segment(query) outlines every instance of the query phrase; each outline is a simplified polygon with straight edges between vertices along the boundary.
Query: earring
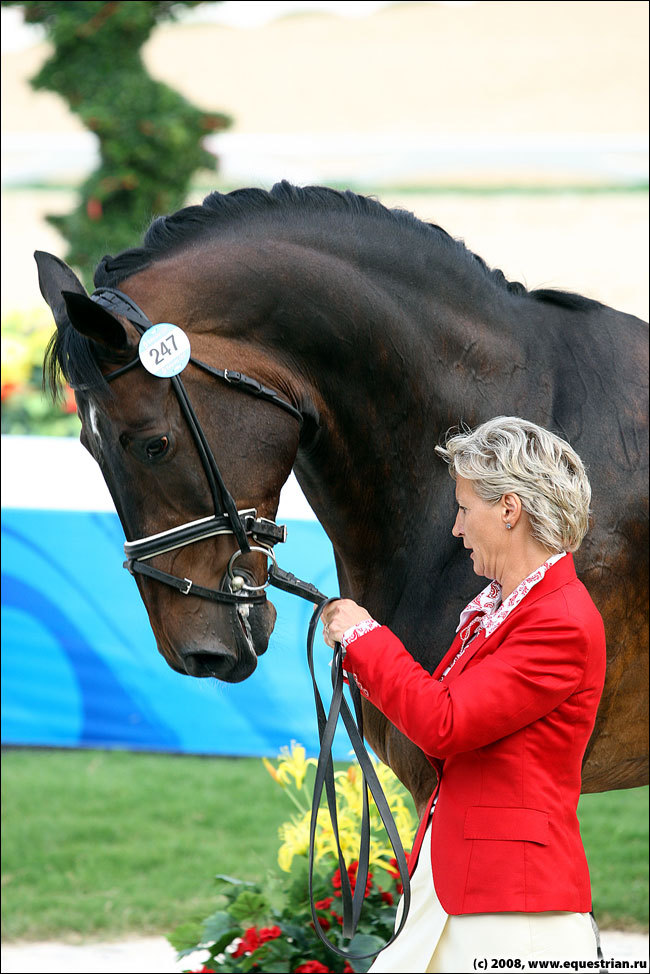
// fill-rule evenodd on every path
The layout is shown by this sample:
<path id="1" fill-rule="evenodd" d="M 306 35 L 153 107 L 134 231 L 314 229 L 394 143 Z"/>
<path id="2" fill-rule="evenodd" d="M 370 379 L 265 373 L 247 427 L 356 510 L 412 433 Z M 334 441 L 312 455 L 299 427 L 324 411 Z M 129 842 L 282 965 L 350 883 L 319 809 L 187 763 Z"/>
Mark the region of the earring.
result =
<path id="1" fill-rule="evenodd" d="M 510 530 L 512 529 L 512 525 L 508 522 L 506 522 L 505 527 L 506 525 L 506 529 Z"/>

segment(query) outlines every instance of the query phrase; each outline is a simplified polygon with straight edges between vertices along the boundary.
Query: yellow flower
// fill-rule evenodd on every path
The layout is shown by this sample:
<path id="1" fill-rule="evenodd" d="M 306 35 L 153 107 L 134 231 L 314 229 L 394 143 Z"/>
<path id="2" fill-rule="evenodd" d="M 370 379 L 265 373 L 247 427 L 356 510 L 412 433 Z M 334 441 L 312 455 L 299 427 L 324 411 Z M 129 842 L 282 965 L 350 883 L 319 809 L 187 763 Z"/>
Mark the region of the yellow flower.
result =
<path id="1" fill-rule="evenodd" d="M 281 779 L 280 776 L 275 768 L 267 758 L 263 757 L 262 760 L 265 767 L 271 777 L 283 787 L 285 786 Z"/>
<path id="2" fill-rule="evenodd" d="M 295 855 L 307 856 L 309 847 L 310 813 L 306 812 L 302 817 L 294 817 L 289 821 L 280 826 L 278 833 L 282 842 L 278 854 L 278 864 L 283 871 L 289 871 Z"/>
<path id="3" fill-rule="evenodd" d="M 314 758 L 306 759 L 306 749 L 292 740 L 290 748 L 286 747 L 281 749 L 277 773 L 280 781 L 284 786 L 293 782 L 299 791 L 303 786 L 308 767 L 317 764 Z"/>
<path id="4" fill-rule="evenodd" d="M 280 868 L 288 872 L 295 855 L 308 855 L 311 812 L 305 808 L 303 787 L 308 767 L 317 763 L 314 759 L 307 759 L 305 748 L 292 741 L 290 747 L 281 748 L 277 769 L 264 758 L 263 763 L 271 775 L 284 789 L 301 813 L 280 827 L 279 833 L 282 843 L 278 855 Z M 337 797 L 339 841 L 346 859 L 351 860 L 358 858 L 362 811 L 362 777 L 356 765 L 351 765 L 347 770 L 334 773 Z M 394 818 L 403 844 L 407 848 L 412 842 L 417 823 L 404 788 L 389 768 L 373 761 L 376 772 Z M 370 806 L 370 861 L 374 865 L 387 870 L 394 853 L 382 824 L 377 807 L 371 797 Z M 336 856 L 336 842 L 327 810 L 321 806 L 318 814 L 315 838 L 315 856 L 317 861 L 330 854 Z M 302 789 L 303 795 L 293 793 Z"/>

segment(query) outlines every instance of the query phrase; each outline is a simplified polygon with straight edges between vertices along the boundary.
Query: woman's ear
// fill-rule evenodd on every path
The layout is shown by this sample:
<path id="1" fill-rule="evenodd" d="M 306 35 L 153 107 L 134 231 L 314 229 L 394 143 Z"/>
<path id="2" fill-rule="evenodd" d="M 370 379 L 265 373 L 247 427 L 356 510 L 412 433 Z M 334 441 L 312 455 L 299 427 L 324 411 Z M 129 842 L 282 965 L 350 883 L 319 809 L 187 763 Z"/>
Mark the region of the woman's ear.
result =
<path id="1" fill-rule="evenodd" d="M 501 501 L 503 518 L 506 526 L 514 527 L 520 518 L 522 511 L 522 505 L 519 496 L 513 492 L 509 492 L 504 494 Z"/>

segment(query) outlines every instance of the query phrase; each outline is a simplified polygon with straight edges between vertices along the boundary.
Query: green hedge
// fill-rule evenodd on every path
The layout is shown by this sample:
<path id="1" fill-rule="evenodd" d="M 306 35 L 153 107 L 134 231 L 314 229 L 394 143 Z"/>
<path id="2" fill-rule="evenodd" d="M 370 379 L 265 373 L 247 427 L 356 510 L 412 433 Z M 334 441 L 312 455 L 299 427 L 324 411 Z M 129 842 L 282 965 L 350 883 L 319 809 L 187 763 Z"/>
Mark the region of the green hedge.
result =
<path id="1" fill-rule="evenodd" d="M 159 22 L 174 18 L 177 8 L 197 6 L 203 0 L 138 0 L 134 2 L 103 2 L 99 0 L 2 0 L 3 5 L 23 7 L 26 22 L 43 25 L 54 50 L 31 83 L 35 89 L 47 89 L 60 95 L 88 129 L 98 137 L 101 163 L 81 186 L 78 205 L 70 214 L 48 217 L 69 243 L 65 260 L 79 270 L 89 288 L 95 263 L 107 252 L 115 253 L 134 245 L 153 217 L 174 211 L 184 204 L 192 176 L 199 169 L 216 169 L 216 159 L 201 146 L 205 135 L 228 127 L 232 120 L 222 113 L 202 111 L 166 85 L 151 78 L 142 61 L 141 48 Z"/>

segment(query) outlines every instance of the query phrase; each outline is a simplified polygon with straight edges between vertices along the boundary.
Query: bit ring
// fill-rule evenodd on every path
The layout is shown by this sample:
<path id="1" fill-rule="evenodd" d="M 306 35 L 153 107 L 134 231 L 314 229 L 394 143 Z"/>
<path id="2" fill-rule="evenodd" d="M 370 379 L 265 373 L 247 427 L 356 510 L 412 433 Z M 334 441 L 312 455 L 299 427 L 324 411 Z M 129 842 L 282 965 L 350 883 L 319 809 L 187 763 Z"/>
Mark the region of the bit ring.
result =
<path id="1" fill-rule="evenodd" d="M 261 585 L 253 586 L 245 583 L 237 587 L 239 589 L 251 592 L 264 591 L 268 586 L 270 582 L 267 573 L 267 580 Z M 227 571 L 228 576 L 231 582 L 234 578 L 233 566 L 236 561 L 244 552 L 239 548 L 231 557 L 228 564 Z M 269 548 L 261 546 L 251 546 L 249 550 L 252 552 L 260 552 L 270 558 L 277 566 L 277 562 L 273 551 Z"/>

